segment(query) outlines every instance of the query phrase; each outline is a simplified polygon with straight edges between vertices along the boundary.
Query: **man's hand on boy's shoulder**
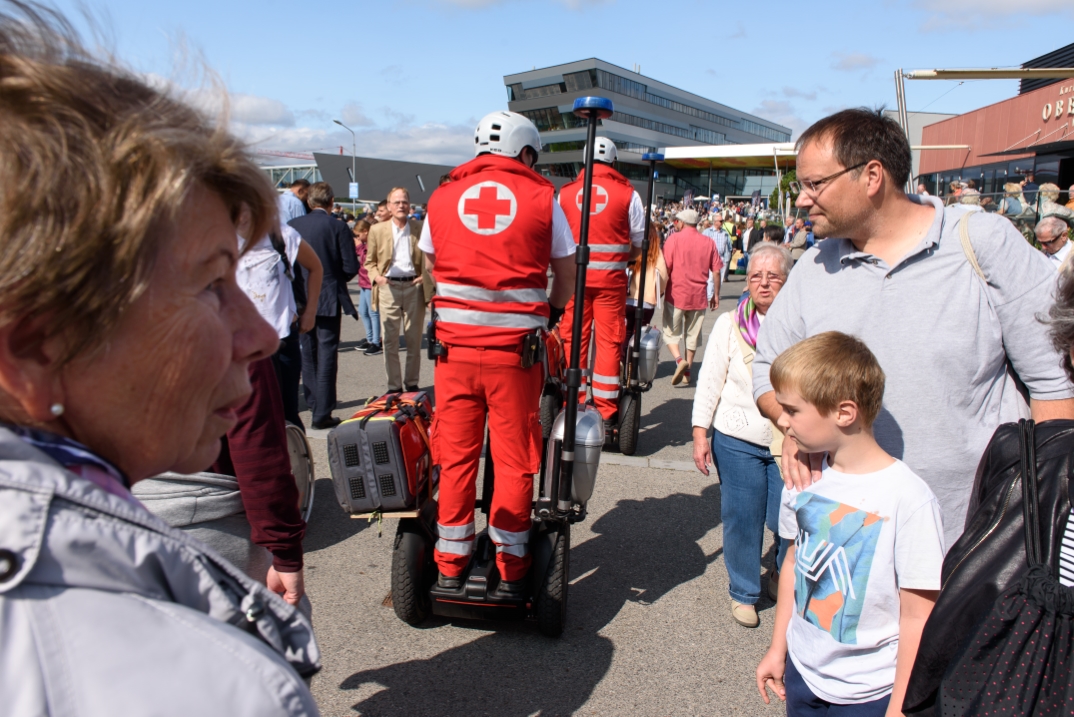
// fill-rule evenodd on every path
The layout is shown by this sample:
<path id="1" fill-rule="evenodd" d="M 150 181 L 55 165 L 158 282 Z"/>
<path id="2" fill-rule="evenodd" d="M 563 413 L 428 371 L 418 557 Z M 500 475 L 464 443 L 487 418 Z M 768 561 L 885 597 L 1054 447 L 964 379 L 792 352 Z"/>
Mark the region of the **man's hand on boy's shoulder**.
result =
<path id="1" fill-rule="evenodd" d="M 793 437 L 788 436 L 784 438 L 781 462 L 782 466 L 782 473 L 785 485 L 789 489 L 804 490 L 814 483 L 820 480 L 823 467 L 823 454 L 817 453 L 808 454 L 799 452 L 797 444 Z"/>

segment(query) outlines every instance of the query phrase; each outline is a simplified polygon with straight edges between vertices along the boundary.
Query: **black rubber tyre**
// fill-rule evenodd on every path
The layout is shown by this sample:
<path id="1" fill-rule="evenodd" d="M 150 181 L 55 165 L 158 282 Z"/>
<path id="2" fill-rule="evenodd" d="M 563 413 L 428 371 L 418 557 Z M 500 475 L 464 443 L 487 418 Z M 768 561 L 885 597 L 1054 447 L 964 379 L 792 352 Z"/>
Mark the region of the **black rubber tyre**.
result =
<path id="1" fill-rule="evenodd" d="M 561 409 L 558 392 L 555 388 L 547 388 L 545 393 L 542 394 L 540 401 L 540 419 L 542 427 L 542 438 L 547 439 L 550 435 L 555 421 Z"/>
<path id="2" fill-rule="evenodd" d="M 537 593 L 536 604 L 536 613 L 538 628 L 542 634 L 551 637 L 560 637 L 566 624 L 569 580 L 570 523 L 562 523 L 542 585 Z"/>
<path id="3" fill-rule="evenodd" d="M 633 455 L 637 449 L 640 427 L 640 419 L 641 407 L 640 396 L 626 391 L 619 406 L 620 423 L 619 428 L 619 448 L 621 453 L 628 456 Z"/>
<path id="4" fill-rule="evenodd" d="M 309 443 L 303 430 L 294 424 L 286 423 L 286 430 L 288 449 L 292 471 L 299 494 L 299 510 L 304 521 L 308 522 L 313 508 L 315 484 L 315 472 Z"/>
<path id="5" fill-rule="evenodd" d="M 396 533 L 392 558 L 391 585 L 391 594 L 394 611 L 401 620 L 411 625 L 417 625 L 426 620 L 431 611 L 431 604 L 428 592 L 430 585 L 429 578 L 432 567 L 432 549 L 428 539 L 414 519 L 401 519 Z"/>

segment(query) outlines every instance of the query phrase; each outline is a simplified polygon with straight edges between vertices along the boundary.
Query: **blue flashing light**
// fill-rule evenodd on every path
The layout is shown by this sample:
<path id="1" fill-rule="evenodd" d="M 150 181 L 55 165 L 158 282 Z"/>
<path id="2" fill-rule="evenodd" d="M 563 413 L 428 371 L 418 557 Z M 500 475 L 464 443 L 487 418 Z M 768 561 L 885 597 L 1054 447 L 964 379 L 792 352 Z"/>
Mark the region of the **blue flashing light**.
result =
<path id="1" fill-rule="evenodd" d="M 612 100 L 601 97 L 592 96 L 578 98 L 574 101 L 572 110 L 573 114 L 582 118 L 587 118 L 593 115 L 600 119 L 604 119 L 610 117 L 614 111 Z"/>
<path id="2" fill-rule="evenodd" d="M 663 161 L 665 157 L 662 153 L 644 153 L 642 157 L 643 161 Z"/>

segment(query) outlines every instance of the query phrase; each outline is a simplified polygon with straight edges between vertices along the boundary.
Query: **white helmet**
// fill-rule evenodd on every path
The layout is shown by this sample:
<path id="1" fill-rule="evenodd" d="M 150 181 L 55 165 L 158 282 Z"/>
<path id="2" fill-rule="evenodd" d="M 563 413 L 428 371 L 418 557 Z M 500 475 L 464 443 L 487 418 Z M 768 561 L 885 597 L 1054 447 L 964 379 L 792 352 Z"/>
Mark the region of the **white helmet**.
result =
<path id="1" fill-rule="evenodd" d="M 539 154 L 541 148 L 540 134 L 534 124 L 521 114 L 509 111 L 498 111 L 487 115 L 480 121 L 475 131 L 475 155 L 490 153 L 516 158 L 527 145 Z"/>
<path id="2" fill-rule="evenodd" d="M 617 161 L 617 152 L 615 144 L 610 139 L 603 137 L 598 137 L 595 142 L 594 155 L 594 160 L 612 164 Z"/>

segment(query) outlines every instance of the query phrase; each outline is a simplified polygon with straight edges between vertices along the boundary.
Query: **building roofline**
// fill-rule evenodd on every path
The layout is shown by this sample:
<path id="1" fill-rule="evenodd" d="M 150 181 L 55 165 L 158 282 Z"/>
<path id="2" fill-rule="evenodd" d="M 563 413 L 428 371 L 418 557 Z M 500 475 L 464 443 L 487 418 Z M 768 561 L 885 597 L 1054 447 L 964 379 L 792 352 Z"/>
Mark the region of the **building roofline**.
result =
<path id="1" fill-rule="evenodd" d="M 785 131 L 789 134 L 794 134 L 792 129 L 778 124 L 770 120 L 736 109 L 724 104 L 689 91 L 671 85 L 662 81 L 622 67 L 595 57 L 590 57 L 569 62 L 505 75 L 503 77 L 505 85 L 514 84 L 510 79 L 518 77 L 517 82 L 522 82 L 521 76 L 539 72 L 545 72 L 559 68 L 591 62 L 597 63 L 628 74 L 623 76 L 627 79 L 631 79 L 631 75 L 643 78 L 647 84 L 651 82 L 673 91 L 695 98 L 703 102 L 718 106 L 752 120 L 757 120 L 777 130 Z"/>

